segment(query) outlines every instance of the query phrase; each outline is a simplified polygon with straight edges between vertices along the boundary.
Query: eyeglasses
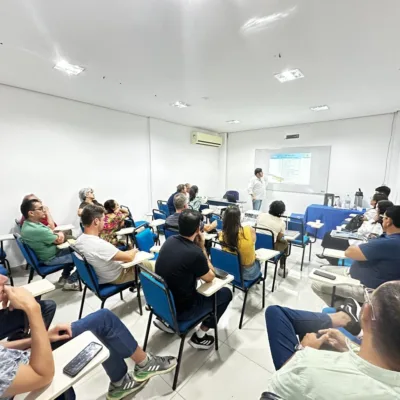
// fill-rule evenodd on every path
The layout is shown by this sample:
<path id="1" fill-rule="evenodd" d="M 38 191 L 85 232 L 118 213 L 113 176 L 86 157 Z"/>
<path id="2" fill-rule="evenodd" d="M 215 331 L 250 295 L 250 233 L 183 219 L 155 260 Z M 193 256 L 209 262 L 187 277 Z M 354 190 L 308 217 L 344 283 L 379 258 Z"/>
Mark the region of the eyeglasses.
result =
<path id="1" fill-rule="evenodd" d="M 32 211 L 43 211 L 44 209 L 43 205 L 42 207 L 37 208 Z"/>
<path id="2" fill-rule="evenodd" d="M 370 304 L 372 311 L 372 318 L 370 318 L 374 321 L 376 320 L 376 316 L 373 303 L 372 303 L 371 299 L 374 289 L 366 288 L 364 288 L 364 298 L 366 303 Z"/>

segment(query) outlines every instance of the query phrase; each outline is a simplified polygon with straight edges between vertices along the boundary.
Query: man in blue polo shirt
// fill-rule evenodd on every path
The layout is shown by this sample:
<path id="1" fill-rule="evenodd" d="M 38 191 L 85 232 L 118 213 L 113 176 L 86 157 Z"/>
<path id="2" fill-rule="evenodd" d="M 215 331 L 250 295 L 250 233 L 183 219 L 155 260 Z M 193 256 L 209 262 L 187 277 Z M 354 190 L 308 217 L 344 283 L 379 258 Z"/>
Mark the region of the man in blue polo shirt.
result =
<path id="1" fill-rule="evenodd" d="M 385 233 L 379 237 L 371 240 L 358 246 L 350 246 L 345 252 L 346 257 L 354 260 L 350 268 L 331 266 L 327 266 L 320 268 L 326 271 L 339 275 L 349 276 L 360 281 L 362 285 L 374 289 L 386 282 L 396 280 L 400 280 L 400 206 L 393 206 L 388 209 L 383 218 L 383 229 Z M 336 294 L 341 297 L 351 297 L 361 303 L 365 301 L 362 287 L 344 286 L 336 286 Z M 320 297 L 328 304 L 330 304 L 332 291 L 334 285 L 334 281 L 330 284 L 313 282 L 312 287 L 315 293 Z"/>

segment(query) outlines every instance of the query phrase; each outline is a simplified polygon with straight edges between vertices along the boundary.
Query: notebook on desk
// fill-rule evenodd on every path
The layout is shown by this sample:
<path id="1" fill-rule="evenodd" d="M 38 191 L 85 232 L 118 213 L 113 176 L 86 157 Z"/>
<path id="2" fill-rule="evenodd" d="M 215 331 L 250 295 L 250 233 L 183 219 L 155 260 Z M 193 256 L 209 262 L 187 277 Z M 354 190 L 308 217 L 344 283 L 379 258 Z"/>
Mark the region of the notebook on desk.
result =
<path id="1" fill-rule="evenodd" d="M 285 230 L 285 231 L 284 235 L 286 236 L 293 237 L 300 234 L 299 233 L 298 231 L 289 230 Z"/>

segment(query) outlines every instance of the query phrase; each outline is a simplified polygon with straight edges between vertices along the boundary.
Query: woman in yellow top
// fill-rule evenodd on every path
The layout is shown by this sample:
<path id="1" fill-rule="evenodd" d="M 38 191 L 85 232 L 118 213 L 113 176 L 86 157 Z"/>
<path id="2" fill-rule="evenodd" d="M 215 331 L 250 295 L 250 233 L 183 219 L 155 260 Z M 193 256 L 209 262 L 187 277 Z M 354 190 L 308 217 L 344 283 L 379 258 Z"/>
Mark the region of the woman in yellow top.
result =
<path id="1" fill-rule="evenodd" d="M 256 236 L 255 230 L 251 226 L 242 227 L 240 221 L 240 211 L 238 207 L 234 206 L 229 206 L 226 210 L 223 217 L 223 229 L 219 236 L 220 241 L 237 248 L 240 256 L 243 278 L 245 280 L 253 280 L 259 277 L 261 268 L 258 260 L 256 260 L 255 248 Z"/>

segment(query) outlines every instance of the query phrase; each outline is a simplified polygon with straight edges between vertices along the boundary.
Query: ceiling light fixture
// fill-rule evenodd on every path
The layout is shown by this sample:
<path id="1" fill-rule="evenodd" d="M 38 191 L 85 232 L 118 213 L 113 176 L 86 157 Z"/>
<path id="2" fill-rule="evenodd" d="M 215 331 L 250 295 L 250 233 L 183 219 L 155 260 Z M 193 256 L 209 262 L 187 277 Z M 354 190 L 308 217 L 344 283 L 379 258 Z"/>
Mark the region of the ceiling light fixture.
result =
<path id="1" fill-rule="evenodd" d="M 321 106 L 310 107 L 310 110 L 315 111 L 322 111 L 329 110 L 329 107 L 326 105 L 319 105 Z"/>
<path id="2" fill-rule="evenodd" d="M 298 79 L 303 78 L 304 78 L 304 74 L 298 69 L 294 69 L 292 70 L 288 70 L 274 75 L 274 76 L 278 81 L 282 83 Z"/>
<path id="3" fill-rule="evenodd" d="M 190 105 L 184 102 L 180 101 L 177 101 L 173 103 L 172 102 L 171 106 L 179 108 L 185 108 L 190 107 Z"/>
<path id="4" fill-rule="evenodd" d="M 85 70 L 86 69 L 77 65 L 73 65 L 64 60 L 59 60 L 54 67 L 54 69 L 67 73 L 69 75 L 75 75 L 75 76 L 79 74 Z"/>
<path id="5" fill-rule="evenodd" d="M 236 120 L 230 120 L 226 121 L 228 124 L 238 124 L 242 121 Z"/>

